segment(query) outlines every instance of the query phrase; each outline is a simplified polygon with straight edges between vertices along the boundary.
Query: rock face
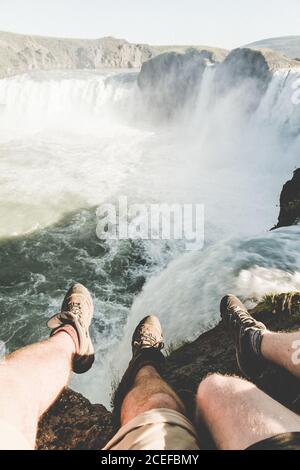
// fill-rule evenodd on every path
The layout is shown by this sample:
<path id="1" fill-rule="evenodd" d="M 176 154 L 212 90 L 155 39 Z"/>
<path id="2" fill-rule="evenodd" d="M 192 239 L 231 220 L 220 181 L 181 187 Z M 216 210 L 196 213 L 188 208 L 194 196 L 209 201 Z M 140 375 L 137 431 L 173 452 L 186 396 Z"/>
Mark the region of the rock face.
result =
<path id="1" fill-rule="evenodd" d="M 248 85 L 250 82 L 254 82 L 258 90 L 262 93 L 265 91 L 272 77 L 272 72 L 266 56 L 262 52 L 244 48 L 245 49 L 236 49 L 232 51 L 218 68 L 217 73 L 217 77 L 219 84 L 219 89 L 223 92 L 235 86 L 236 83 L 241 84 L 246 81 Z"/>
<path id="2" fill-rule="evenodd" d="M 34 70 L 60 70 L 122 68 L 140 68 L 145 61 L 165 51 L 175 50 L 183 52 L 189 48 L 184 46 L 151 46 L 143 44 L 133 44 L 123 40 L 110 37 L 92 40 L 42 37 L 0 32 L 0 78 L 28 72 Z M 226 54 L 226 50 L 209 48 L 214 55 L 224 58 Z M 202 46 L 197 46 L 197 50 L 203 50 Z"/>
<path id="3" fill-rule="evenodd" d="M 289 69 L 299 67 L 299 62 L 288 58 L 269 50 L 258 51 L 246 48 L 232 50 L 226 57 L 215 54 L 211 51 L 191 49 L 184 53 L 168 52 L 159 55 L 143 63 L 138 79 L 138 83 L 146 108 L 151 110 L 156 115 L 159 111 L 160 117 L 169 117 L 187 102 L 193 103 L 197 96 L 204 73 L 208 66 L 215 68 L 214 87 L 221 96 L 230 91 L 239 92 L 241 106 L 247 111 L 254 111 L 260 102 L 263 95 L 266 91 L 274 73 L 280 69 Z"/>
<path id="4" fill-rule="evenodd" d="M 223 49 L 207 46 L 201 46 L 197 45 L 191 46 L 179 46 L 174 45 L 170 46 L 153 46 L 159 55 L 160 54 L 165 53 L 174 52 L 182 54 L 187 53 L 193 50 L 200 52 L 204 52 L 209 53 L 212 57 L 214 62 L 222 62 L 226 58 L 230 51 L 229 50 Z"/>
<path id="5" fill-rule="evenodd" d="M 266 91 L 274 73 L 280 69 L 289 69 L 299 67 L 299 63 L 289 59 L 279 54 L 269 50 L 254 50 L 247 48 L 239 48 L 232 51 L 217 68 L 216 75 L 216 89 L 222 95 L 227 92 L 238 88 L 244 90 L 241 94 L 241 105 L 250 111 L 254 111 L 259 104 L 263 95 Z"/>
<path id="6" fill-rule="evenodd" d="M 160 54 L 165 53 L 189 54 L 191 46 L 152 46 L 144 44 L 133 44 L 121 39 L 109 37 L 98 39 L 75 39 L 43 37 L 0 32 L 0 78 L 28 72 L 34 70 L 62 70 L 120 68 L 140 68 L 144 62 L 155 57 Z M 290 67 L 293 61 L 271 50 L 259 50 L 272 68 L 285 67 Z M 210 60 L 215 63 L 223 62 L 229 52 L 223 49 L 201 46 L 194 46 L 193 50 L 201 54 L 208 55 Z M 228 65 L 234 57 L 236 59 L 237 52 L 233 51 L 234 55 L 229 60 Z M 248 49 L 238 49 L 243 52 Z"/>
<path id="7" fill-rule="evenodd" d="M 112 422 L 111 415 L 102 405 L 93 405 L 81 395 L 70 390 L 66 390 L 61 397 L 40 422 L 37 444 L 37 448 L 41 450 L 66 449 L 87 449 L 91 450 L 100 449 L 105 445 L 112 435 Z M 165 378 L 181 397 L 185 404 L 192 420 L 194 414 L 195 394 L 200 381 L 209 373 L 216 372 L 241 375 L 236 363 L 234 346 L 222 322 L 213 329 L 203 334 L 193 343 L 187 344 L 171 354 L 168 359 Z M 300 328 L 300 294 L 288 294 L 267 297 L 252 313 L 258 319 L 266 323 L 269 328 L 274 331 L 287 330 L 292 331 Z M 275 366 L 270 364 L 262 378 L 257 382 L 258 386 L 274 398 L 295 411 L 300 412 L 300 382 L 285 371 Z M 202 440 L 209 449 L 212 445 L 208 436 L 204 435 Z"/>
<path id="8" fill-rule="evenodd" d="M 175 110 L 179 108 L 185 103 L 187 99 L 193 100 L 193 92 L 196 93 L 198 89 L 207 65 L 215 64 L 215 58 L 212 52 L 206 51 L 199 51 L 192 49 L 183 54 L 175 52 L 170 52 L 159 55 L 146 62 L 142 66 L 141 71 L 138 77 L 138 85 L 142 92 L 144 99 L 150 103 L 152 110 L 156 108 L 162 111 L 168 116 Z"/>
<path id="9" fill-rule="evenodd" d="M 157 54 L 154 48 L 146 45 L 138 44 L 131 44 L 126 41 L 108 37 L 94 40 L 74 39 L 65 39 L 41 37 L 21 35 L 0 32 L 0 77 L 24 73 L 33 70 L 49 70 L 119 68 L 128 68 L 141 67 L 142 63 Z"/>
<path id="10" fill-rule="evenodd" d="M 294 171 L 293 178 L 284 185 L 281 193 L 280 200 L 280 212 L 277 225 L 271 230 L 283 227 L 294 225 L 300 223 L 300 168 Z"/>
<path id="11" fill-rule="evenodd" d="M 76 449 L 99 450 L 106 444 L 112 434 L 111 414 L 101 405 L 93 405 L 80 394 L 67 389 L 40 422 L 37 440 L 37 449 L 42 450 L 63 450 Z"/>

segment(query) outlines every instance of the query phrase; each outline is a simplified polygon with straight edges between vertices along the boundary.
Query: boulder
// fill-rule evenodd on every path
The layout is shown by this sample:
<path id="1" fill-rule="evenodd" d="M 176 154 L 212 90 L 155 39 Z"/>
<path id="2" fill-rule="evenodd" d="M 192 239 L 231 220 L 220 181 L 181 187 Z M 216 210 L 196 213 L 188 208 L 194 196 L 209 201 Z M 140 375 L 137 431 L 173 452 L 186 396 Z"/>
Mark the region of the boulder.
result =
<path id="1" fill-rule="evenodd" d="M 297 225 L 300 221 L 300 167 L 294 171 L 293 178 L 284 185 L 280 197 L 280 212 L 277 224 L 272 230 L 282 227 Z"/>
<path id="2" fill-rule="evenodd" d="M 236 97 L 240 97 L 240 105 L 247 110 L 254 111 L 259 104 L 263 95 L 267 89 L 272 78 L 272 74 L 265 56 L 260 52 L 245 48 L 243 49 L 236 49 L 231 52 L 217 69 L 216 76 L 216 89 L 218 94 L 222 96 L 232 91 L 238 93 Z"/>
<path id="3" fill-rule="evenodd" d="M 204 50 L 200 52 L 195 49 L 190 49 L 185 53 L 169 52 L 161 54 L 143 63 L 138 79 L 138 84 L 145 102 L 150 104 L 152 111 L 156 109 L 168 116 L 172 115 L 172 113 L 183 106 L 188 100 L 192 100 L 199 89 L 203 74 L 207 66 L 215 63 L 213 52 Z"/>
<path id="4" fill-rule="evenodd" d="M 217 67 L 216 76 L 216 90 L 220 95 L 224 95 L 230 91 L 237 92 L 240 99 L 240 103 L 246 110 L 255 111 L 268 87 L 273 76 L 276 71 L 285 69 L 288 70 L 292 68 L 299 67 L 299 63 L 268 49 L 262 50 L 255 50 L 248 48 L 239 48 L 230 52 L 223 62 Z"/>

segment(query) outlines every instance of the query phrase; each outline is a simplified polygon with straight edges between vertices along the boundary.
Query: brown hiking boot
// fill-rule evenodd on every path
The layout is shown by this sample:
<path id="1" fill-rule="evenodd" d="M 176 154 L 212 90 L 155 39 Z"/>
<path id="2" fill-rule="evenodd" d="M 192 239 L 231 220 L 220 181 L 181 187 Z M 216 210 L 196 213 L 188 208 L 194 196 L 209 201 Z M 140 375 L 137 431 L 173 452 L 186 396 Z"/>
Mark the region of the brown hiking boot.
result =
<path id="1" fill-rule="evenodd" d="M 134 332 L 132 339 L 132 347 L 133 357 L 135 357 L 142 349 L 151 348 L 162 350 L 164 346 L 162 334 L 162 329 L 159 320 L 156 316 L 151 315 L 144 318 L 139 324 Z"/>
<path id="2" fill-rule="evenodd" d="M 263 323 L 259 322 L 250 315 L 246 308 L 238 298 L 232 295 L 227 295 L 222 299 L 220 307 L 221 316 L 226 326 L 230 331 L 235 341 L 237 362 L 241 371 L 249 378 L 257 378 L 262 375 L 266 368 L 266 362 L 261 353 L 261 346 L 263 334 L 267 329 Z"/>
<path id="3" fill-rule="evenodd" d="M 132 350 L 133 356 L 125 373 L 115 393 L 114 399 L 113 422 L 116 429 L 118 429 L 120 425 L 120 417 L 122 404 L 124 399 L 134 384 L 135 378 L 140 369 L 146 366 L 153 366 L 159 373 L 162 372 L 165 364 L 165 358 L 161 351 L 164 346 L 161 326 L 157 317 L 151 315 L 144 318 L 138 325 L 133 334 L 132 341 Z"/>
<path id="4" fill-rule="evenodd" d="M 89 329 L 93 315 L 93 303 L 92 298 L 88 290 L 82 285 L 78 283 L 74 283 L 67 293 L 62 304 L 61 312 L 53 316 L 47 323 L 48 327 L 53 330 L 51 336 L 55 334 L 60 329 L 67 325 L 72 325 L 78 335 L 78 347 L 73 359 L 73 372 L 80 374 L 85 372 L 90 369 L 94 361 L 94 350 L 91 338 L 89 333 Z"/>

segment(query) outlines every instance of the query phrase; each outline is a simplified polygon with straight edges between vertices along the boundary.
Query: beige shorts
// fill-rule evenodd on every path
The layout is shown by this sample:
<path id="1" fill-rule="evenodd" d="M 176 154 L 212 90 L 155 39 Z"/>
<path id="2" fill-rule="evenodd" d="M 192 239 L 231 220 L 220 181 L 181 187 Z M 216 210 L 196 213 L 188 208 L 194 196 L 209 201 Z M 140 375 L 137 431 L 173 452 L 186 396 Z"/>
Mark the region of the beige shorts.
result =
<path id="1" fill-rule="evenodd" d="M 196 432 L 193 426 L 187 418 L 178 412 L 168 409 L 156 409 L 144 413 L 134 419 L 121 428 L 118 432 L 105 447 L 103 450 L 195 450 L 199 450 L 199 446 Z"/>
<path id="2" fill-rule="evenodd" d="M 33 450 L 29 443 L 19 430 L 18 430 L 8 423 L 6 421 L 0 420 L 0 450 Z"/>

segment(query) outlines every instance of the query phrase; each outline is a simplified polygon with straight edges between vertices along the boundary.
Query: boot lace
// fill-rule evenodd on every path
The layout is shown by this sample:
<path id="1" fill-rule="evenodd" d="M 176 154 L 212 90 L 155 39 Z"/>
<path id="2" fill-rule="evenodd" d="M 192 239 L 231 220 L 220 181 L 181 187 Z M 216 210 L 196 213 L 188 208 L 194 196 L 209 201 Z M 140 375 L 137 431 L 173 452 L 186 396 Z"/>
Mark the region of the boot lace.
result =
<path id="1" fill-rule="evenodd" d="M 150 332 L 142 332 L 139 334 L 139 338 L 135 339 L 133 345 L 139 348 L 142 347 L 151 347 L 159 349 L 163 349 L 164 345 L 162 342 L 157 340 L 157 337 Z"/>
<path id="2" fill-rule="evenodd" d="M 254 319 L 246 312 L 238 308 L 234 308 L 232 313 L 230 313 L 230 320 L 236 333 L 238 333 L 241 328 L 244 332 L 247 328 L 254 327 L 256 323 Z"/>
<path id="3" fill-rule="evenodd" d="M 67 311 L 63 311 L 62 313 L 64 318 L 71 320 L 73 320 L 75 315 L 80 325 L 83 326 L 83 315 L 82 306 L 80 302 L 72 302 L 68 304 L 69 309 Z"/>

